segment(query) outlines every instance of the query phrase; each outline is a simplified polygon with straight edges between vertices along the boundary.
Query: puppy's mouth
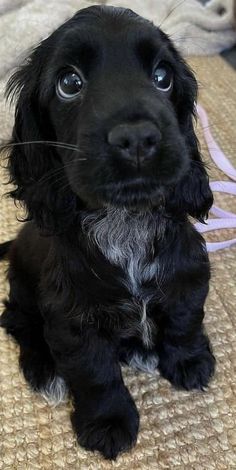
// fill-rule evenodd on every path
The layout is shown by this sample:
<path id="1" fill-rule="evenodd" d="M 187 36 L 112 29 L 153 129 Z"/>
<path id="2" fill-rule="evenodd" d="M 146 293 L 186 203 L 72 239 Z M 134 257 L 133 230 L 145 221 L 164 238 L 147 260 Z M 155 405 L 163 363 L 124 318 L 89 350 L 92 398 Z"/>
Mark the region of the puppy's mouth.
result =
<path id="1" fill-rule="evenodd" d="M 179 181 L 189 168 L 189 160 L 185 159 L 180 162 L 179 160 L 172 162 L 172 171 L 167 168 L 153 168 L 141 167 L 130 167 L 128 173 L 122 177 L 121 177 L 120 173 L 117 178 L 112 177 L 112 181 L 104 181 L 96 188 L 96 192 L 102 204 L 105 205 L 119 206 L 140 209 L 149 209 L 155 207 L 163 208 L 165 201 L 165 197 Z"/>
<path id="2" fill-rule="evenodd" d="M 158 208 L 162 208 L 164 204 L 165 198 L 170 188 L 178 182 L 188 168 L 189 164 L 189 159 L 184 146 L 182 152 L 175 152 L 161 153 L 145 162 L 121 158 L 113 154 L 95 155 L 78 164 L 76 160 L 74 166 L 66 167 L 67 172 L 71 186 L 73 190 L 89 208 L 100 208 L 109 206 L 135 209 L 138 210 L 148 210 L 154 207 Z"/>
<path id="3" fill-rule="evenodd" d="M 154 179 L 149 177 L 138 176 L 125 181 L 121 181 L 105 184 L 99 187 L 98 190 L 99 198 L 103 206 L 124 207 L 134 209 L 146 210 L 154 206 L 163 207 L 165 198 L 164 197 L 164 186 L 157 183 Z"/>

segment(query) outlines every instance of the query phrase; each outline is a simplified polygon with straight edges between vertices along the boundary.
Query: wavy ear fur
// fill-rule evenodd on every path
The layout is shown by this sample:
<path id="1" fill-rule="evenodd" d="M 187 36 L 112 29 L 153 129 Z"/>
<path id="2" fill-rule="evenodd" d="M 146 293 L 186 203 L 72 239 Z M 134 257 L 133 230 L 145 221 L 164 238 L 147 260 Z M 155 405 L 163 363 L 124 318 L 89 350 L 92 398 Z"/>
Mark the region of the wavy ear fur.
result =
<path id="1" fill-rule="evenodd" d="M 22 202 L 28 213 L 27 219 L 33 219 L 40 228 L 49 233 L 62 232 L 72 223 L 75 215 L 76 198 L 67 184 L 67 180 L 63 181 L 63 166 L 55 149 L 51 145 L 32 142 L 39 141 L 51 141 L 55 140 L 51 123 L 39 96 L 39 86 L 41 75 L 41 65 L 44 60 L 37 47 L 28 60 L 9 80 L 6 92 L 7 96 L 18 97 L 15 114 L 15 122 L 10 146 L 11 150 L 9 155 L 8 166 L 11 181 L 16 188 L 9 193 L 11 197 Z"/>
<path id="2" fill-rule="evenodd" d="M 174 102 L 179 123 L 182 133 L 185 137 L 186 142 L 191 156 L 191 163 L 189 171 L 176 187 L 174 198 L 177 203 L 178 208 L 183 212 L 185 212 L 202 222 L 208 217 L 208 213 L 213 203 L 213 196 L 209 184 L 209 178 L 199 150 L 199 143 L 194 130 L 193 121 L 195 114 L 195 104 L 197 100 L 197 92 L 198 94 L 197 82 L 193 73 L 190 68 L 180 56 L 176 50 L 172 51 L 175 55 L 178 63 L 180 64 L 181 69 L 177 78 L 176 89 L 174 96 Z"/>
<path id="3" fill-rule="evenodd" d="M 198 141 L 193 128 L 192 117 L 190 117 L 187 129 L 187 143 L 189 147 L 192 159 L 191 161 L 190 168 L 186 176 L 180 181 L 175 190 L 175 196 L 178 201 L 179 207 L 190 215 L 201 222 L 208 218 L 208 213 L 213 203 L 213 195 L 209 185 L 209 178 L 200 154 Z"/>

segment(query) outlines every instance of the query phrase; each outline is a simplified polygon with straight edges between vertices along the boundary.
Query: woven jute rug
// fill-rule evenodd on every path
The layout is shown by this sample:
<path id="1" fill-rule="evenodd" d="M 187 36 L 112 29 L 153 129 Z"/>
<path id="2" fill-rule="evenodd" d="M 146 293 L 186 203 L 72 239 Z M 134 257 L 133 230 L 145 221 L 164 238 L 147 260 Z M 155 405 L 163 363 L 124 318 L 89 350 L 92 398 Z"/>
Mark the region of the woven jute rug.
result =
<path id="1" fill-rule="evenodd" d="M 211 254 L 212 268 L 211 288 L 206 307 L 205 324 L 212 343 L 217 361 L 216 374 L 206 392 L 188 392 L 174 390 L 166 380 L 160 378 L 158 373 L 151 375 L 124 369 L 124 378 L 137 404 L 141 418 L 140 431 L 136 447 L 129 453 L 124 454 L 112 463 L 106 461 L 97 453 L 87 452 L 77 445 L 69 420 L 70 403 L 62 404 L 55 408 L 48 405 L 41 396 L 32 393 L 18 369 L 18 346 L 0 330 L 0 411 L 1 415 L 0 468 L 6 470 L 63 469 L 68 470 L 133 469 L 148 470 L 152 469 L 209 470 L 236 469 L 236 312 L 235 308 L 236 294 L 236 247 Z M 213 134 L 231 160 L 236 164 L 236 141 L 235 137 L 236 121 L 236 73 L 219 57 L 198 59 L 190 60 L 200 83 L 200 101 L 209 114 Z M 16 221 L 16 217 L 20 212 L 10 200 L 2 199 L 0 203 L 0 242 L 13 238 L 20 226 Z M 236 204 L 233 198 L 220 195 L 216 198 L 223 208 L 236 211 Z M 0 269 L 0 297 L 4 298 L 7 294 L 8 286 L 4 279 L 4 273 L 7 267 L 7 263 L 2 263 Z M 1 127 L 10 132 L 12 118 L 7 109 L 0 115 Z M 232 238 L 233 232 L 221 230 L 217 236 L 210 235 L 210 239 Z M 210 162 L 211 178 L 226 179 Z M 199 128 L 199 135 L 206 160 L 210 160 Z M 1 185 L 1 194 L 7 189 Z M 0 181 L 3 182 L 3 173 L 0 173 Z"/>

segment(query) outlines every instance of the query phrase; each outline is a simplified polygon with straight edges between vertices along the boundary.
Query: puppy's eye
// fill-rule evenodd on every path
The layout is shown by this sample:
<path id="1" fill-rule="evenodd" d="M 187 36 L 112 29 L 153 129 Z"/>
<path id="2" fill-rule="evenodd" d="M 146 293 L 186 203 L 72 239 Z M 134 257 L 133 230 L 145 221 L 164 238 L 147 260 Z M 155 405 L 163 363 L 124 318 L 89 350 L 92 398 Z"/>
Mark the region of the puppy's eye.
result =
<path id="1" fill-rule="evenodd" d="M 59 78 L 57 82 L 57 93 L 59 96 L 61 98 L 70 100 L 76 96 L 80 93 L 83 86 L 83 81 L 81 77 L 76 71 L 72 70 L 67 70 L 69 71 L 64 72 Z"/>
<path id="2" fill-rule="evenodd" d="M 154 71 L 154 78 L 153 78 L 155 86 L 160 90 L 166 92 L 170 90 L 173 84 L 173 72 L 170 66 L 164 62 L 160 62 Z"/>

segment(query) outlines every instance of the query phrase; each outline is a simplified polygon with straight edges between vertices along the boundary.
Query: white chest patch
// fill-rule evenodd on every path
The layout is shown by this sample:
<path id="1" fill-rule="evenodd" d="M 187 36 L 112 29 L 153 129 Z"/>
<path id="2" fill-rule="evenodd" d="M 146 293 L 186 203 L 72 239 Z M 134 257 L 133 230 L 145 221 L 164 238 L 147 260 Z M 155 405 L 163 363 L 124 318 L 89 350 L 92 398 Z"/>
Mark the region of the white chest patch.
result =
<path id="1" fill-rule="evenodd" d="M 153 280 L 158 277 L 159 269 L 158 260 L 154 256 L 154 239 L 163 235 L 164 228 L 164 224 L 158 225 L 151 213 L 143 213 L 139 214 L 123 209 L 119 209 L 109 208 L 98 214 L 86 216 L 83 222 L 83 227 L 91 241 L 95 242 L 102 253 L 109 260 L 111 264 L 121 267 L 124 272 L 124 284 L 133 297 L 136 305 L 138 304 L 139 318 L 143 341 L 146 346 L 151 346 L 151 322 L 149 322 L 147 314 L 147 306 L 150 299 L 143 288 L 144 283 Z"/>

